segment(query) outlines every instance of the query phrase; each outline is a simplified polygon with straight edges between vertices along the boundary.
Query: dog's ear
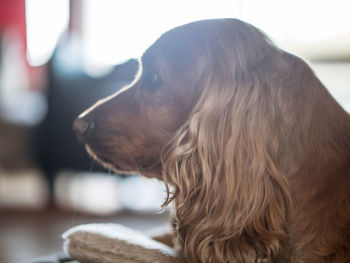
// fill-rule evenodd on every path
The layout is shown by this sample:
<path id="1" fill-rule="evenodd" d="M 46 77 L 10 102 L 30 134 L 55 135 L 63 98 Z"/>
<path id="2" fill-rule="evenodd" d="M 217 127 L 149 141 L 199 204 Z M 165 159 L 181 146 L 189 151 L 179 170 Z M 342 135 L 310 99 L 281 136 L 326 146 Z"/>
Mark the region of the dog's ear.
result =
<path id="1" fill-rule="evenodd" d="M 202 83 L 203 91 L 187 122 L 182 126 L 163 154 L 163 179 L 168 186 L 170 195 L 166 203 L 174 201 L 175 209 L 175 226 L 183 252 L 191 262 L 263 262 L 276 256 L 286 240 L 286 222 L 290 200 L 290 195 L 287 182 L 278 164 L 280 145 L 282 138 L 278 125 L 272 91 L 263 82 L 258 68 L 251 68 L 247 71 L 249 65 L 241 54 L 231 52 L 215 64 L 215 69 L 208 73 Z"/>

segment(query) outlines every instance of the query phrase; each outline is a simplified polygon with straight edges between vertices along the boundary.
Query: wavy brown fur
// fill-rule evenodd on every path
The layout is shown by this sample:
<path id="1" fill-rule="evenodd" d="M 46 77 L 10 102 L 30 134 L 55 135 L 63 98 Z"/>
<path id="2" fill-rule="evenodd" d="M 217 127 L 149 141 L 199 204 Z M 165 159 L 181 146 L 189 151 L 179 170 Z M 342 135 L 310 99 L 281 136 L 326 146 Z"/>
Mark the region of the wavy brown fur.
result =
<path id="1" fill-rule="evenodd" d="M 166 33 L 146 51 L 141 61 L 140 74 L 128 89 L 99 103 L 82 115 L 81 119 L 92 121 L 94 129 L 84 138 L 91 152 L 98 159 L 118 171 L 135 171 L 162 179 L 168 187 L 168 197 L 165 204 L 173 202 L 175 209 L 173 223 L 179 249 L 189 262 L 285 262 L 302 263 L 350 262 L 350 117 L 329 94 L 306 63 L 300 59 L 277 48 L 257 29 L 243 22 L 233 19 L 219 19 L 196 22 L 177 28 Z"/>

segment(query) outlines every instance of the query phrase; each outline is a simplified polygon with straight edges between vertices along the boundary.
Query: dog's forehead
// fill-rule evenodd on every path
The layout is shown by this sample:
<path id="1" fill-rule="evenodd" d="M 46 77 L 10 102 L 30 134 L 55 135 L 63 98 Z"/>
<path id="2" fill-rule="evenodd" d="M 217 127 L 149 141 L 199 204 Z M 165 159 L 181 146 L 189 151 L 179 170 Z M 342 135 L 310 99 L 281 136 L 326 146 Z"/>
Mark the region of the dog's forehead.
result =
<path id="1" fill-rule="evenodd" d="M 142 57 L 142 63 L 147 65 L 162 64 L 170 64 L 175 67 L 177 66 L 182 67 L 189 63 L 193 63 L 196 59 L 203 51 L 205 42 L 204 39 L 203 31 L 205 31 L 204 25 L 198 25 L 191 23 L 170 30 L 165 33 L 154 43 L 146 50 Z"/>

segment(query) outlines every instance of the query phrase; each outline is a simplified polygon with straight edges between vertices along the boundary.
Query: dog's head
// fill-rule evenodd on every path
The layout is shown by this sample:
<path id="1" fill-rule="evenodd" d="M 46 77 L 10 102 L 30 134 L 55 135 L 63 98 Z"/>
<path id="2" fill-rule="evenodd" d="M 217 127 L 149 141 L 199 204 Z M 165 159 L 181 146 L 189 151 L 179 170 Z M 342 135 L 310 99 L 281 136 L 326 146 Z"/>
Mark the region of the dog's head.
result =
<path id="1" fill-rule="evenodd" d="M 148 48 L 139 61 L 139 71 L 132 84 L 113 95 L 100 101 L 79 116 L 74 125 L 76 132 L 86 145 L 89 153 L 103 164 L 117 172 L 139 172 L 147 175 L 160 177 L 162 151 L 188 119 L 205 88 L 219 81 L 231 81 L 233 70 L 227 62 L 229 58 L 241 63 L 240 67 L 246 67 L 265 56 L 265 50 L 252 50 L 244 60 L 240 59 L 240 54 L 235 54 L 229 51 L 232 45 L 236 45 L 235 49 L 244 48 L 244 45 L 252 45 L 246 35 L 256 33 L 249 26 L 237 20 L 228 19 L 226 20 L 210 20 L 191 23 L 171 30 L 162 35 L 152 46 Z M 212 107 L 220 107 L 223 102 L 213 101 Z M 259 36 L 253 41 L 264 41 L 263 37 Z M 210 77 L 225 78 L 220 80 Z M 208 101 L 214 98 L 208 97 Z M 229 36 L 225 40 L 224 36 Z"/>
<path id="2" fill-rule="evenodd" d="M 185 121 L 198 98 L 201 89 L 196 83 L 201 72 L 199 61 L 200 54 L 204 52 L 202 45 L 202 33 L 194 28 L 200 28 L 199 24 L 188 27 L 175 29 L 165 34 L 147 50 L 139 61 L 139 71 L 132 84 L 113 95 L 100 101 L 80 115 L 74 124 L 76 132 L 86 145 L 88 152 L 101 163 L 117 172 L 127 173 L 132 172 L 139 172 L 159 177 L 161 167 L 160 156 L 162 150 Z"/>

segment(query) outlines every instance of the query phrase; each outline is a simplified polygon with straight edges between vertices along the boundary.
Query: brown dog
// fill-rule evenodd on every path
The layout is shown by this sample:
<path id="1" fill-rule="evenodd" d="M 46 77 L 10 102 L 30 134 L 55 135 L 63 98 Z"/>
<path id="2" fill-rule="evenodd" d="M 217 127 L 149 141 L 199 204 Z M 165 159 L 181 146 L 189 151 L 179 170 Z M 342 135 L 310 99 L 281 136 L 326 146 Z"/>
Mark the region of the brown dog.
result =
<path id="1" fill-rule="evenodd" d="M 116 94 L 99 102 L 80 116 L 74 124 L 78 134 L 83 139 L 90 154 L 102 163 L 116 172 L 136 172 L 163 180 L 169 188 L 167 203 L 174 201 L 175 212 L 173 222 L 177 245 L 186 259 L 191 262 L 301 262 L 305 263 L 350 262 L 350 117 L 329 94 L 306 63 L 300 59 L 277 48 L 267 37 L 254 27 L 235 19 L 221 19 L 195 22 L 171 30 L 163 35 L 145 52 L 140 61 L 140 70 L 133 83 Z"/>

